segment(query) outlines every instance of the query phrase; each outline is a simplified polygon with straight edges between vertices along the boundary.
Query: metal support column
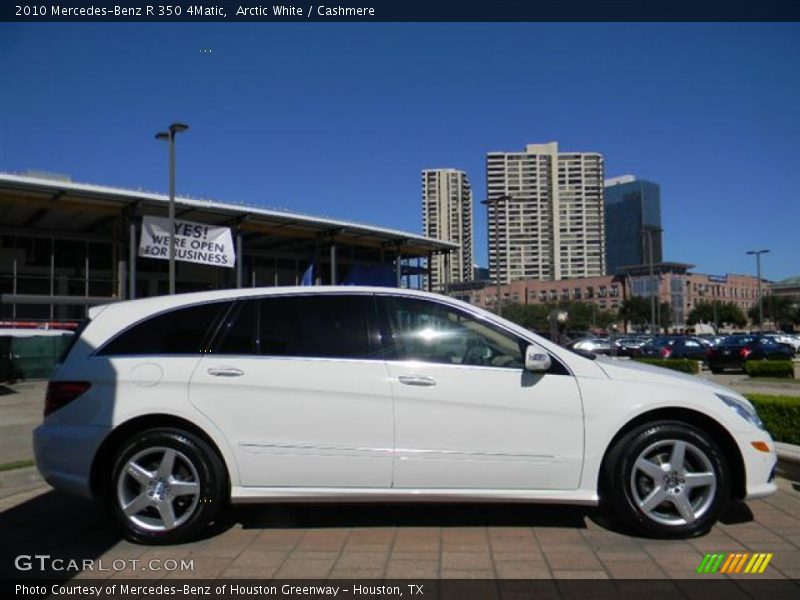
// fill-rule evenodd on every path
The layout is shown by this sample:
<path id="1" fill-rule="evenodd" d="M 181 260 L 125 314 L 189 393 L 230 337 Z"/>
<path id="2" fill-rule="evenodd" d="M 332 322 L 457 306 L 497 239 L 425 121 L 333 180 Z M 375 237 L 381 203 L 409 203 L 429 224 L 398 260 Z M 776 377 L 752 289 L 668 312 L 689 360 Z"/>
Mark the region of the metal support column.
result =
<path id="1" fill-rule="evenodd" d="M 398 251 L 396 258 L 396 287 L 402 287 L 402 254 Z"/>
<path id="2" fill-rule="evenodd" d="M 54 240 L 55 239 L 51 238 L 50 269 L 50 296 L 53 297 L 54 295 L 55 274 L 54 257 Z M 54 321 L 54 305 L 51 301 L 50 305 L 50 321 Z"/>
<path id="3" fill-rule="evenodd" d="M 12 288 L 14 300 L 12 304 L 12 320 L 16 321 L 16 299 L 18 291 L 17 273 L 17 261 L 15 258 L 13 261 L 13 279 Z"/>
<path id="4" fill-rule="evenodd" d="M 431 271 L 432 263 L 432 255 L 430 251 L 427 256 L 426 272 L 427 272 L 426 278 L 427 284 L 427 292 L 433 292 Z"/>
<path id="5" fill-rule="evenodd" d="M 129 261 L 128 284 L 128 299 L 136 299 L 136 265 L 137 245 L 136 247 L 137 230 L 135 221 L 131 219 L 129 225 Z M 88 264 L 88 255 L 87 257 L 87 266 Z M 87 267 L 87 274 L 88 272 L 88 265 Z"/>
<path id="6" fill-rule="evenodd" d="M 330 249 L 330 285 L 337 285 L 337 266 L 336 262 L 337 248 L 335 244 L 336 243 L 332 243 Z"/>
<path id="7" fill-rule="evenodd" d="M 243 279 L 243 237 L 241 232 L 237 232 L 237 236 L 236 241 L 237 246 L 236 253 L 237 253 L 236 260 L 236 288 L 241 288 Z"/>
<path id="8" fill-rule="evenodd" d="M 86 249 L 84 265 L 84 297 L 87 298 L 89 297 L 90 285 L 90 280 L 89 276 L 90 268 L 90 261 L 88 253 L 88 242 L 86 245 Z M 88 318 L 88 311 L 89 307 L 88 302 L 84 302 L 84 316 Z"/>

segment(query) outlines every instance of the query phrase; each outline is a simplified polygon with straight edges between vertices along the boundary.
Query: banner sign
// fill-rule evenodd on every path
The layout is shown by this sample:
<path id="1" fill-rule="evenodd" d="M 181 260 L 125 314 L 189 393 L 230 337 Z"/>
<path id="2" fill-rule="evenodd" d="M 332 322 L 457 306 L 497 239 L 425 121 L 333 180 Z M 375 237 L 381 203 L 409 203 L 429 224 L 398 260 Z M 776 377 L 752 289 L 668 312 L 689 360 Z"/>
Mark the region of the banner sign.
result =
<path id="1" fill-rule="evenodd" d="M 235 264 L 235 252 L 230 228 L 210 226 L 205 224 L 175 219 L 174 223 L 175 237 L 175 260 L 232 268 Z M 169 219 L 158 217 L 144 216 L 138 256 L 167 260 L 169 259 Z"/>

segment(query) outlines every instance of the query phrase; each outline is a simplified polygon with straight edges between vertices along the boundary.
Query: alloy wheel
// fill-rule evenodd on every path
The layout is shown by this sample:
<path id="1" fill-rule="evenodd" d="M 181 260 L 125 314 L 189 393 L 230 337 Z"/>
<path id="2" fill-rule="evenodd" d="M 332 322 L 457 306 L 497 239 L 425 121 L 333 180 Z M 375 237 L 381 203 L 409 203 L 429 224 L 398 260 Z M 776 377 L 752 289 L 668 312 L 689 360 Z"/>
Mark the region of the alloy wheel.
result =
<path id="1" fill-rule="evenodd" d="M 701 518 L 713 504 L 717 485 L 717 477 L 709 457 L 695 445 L 680 439 L 668 439 L 653 443 L 640 453 L 633 465 L 630 478 L 630 487 L 633 498 L 641 511 L 652 521 L 669 526 L 677 526 L 691 524 Z"/>
<path id="2" fill-rule="evenodd" d="M 192 516 L 200 500 L 200 481 L 196 467 L 186 455 L 176 449 L 168 447 L 153 447 L 140 451 L 131 457 L 120 471 L 117 482 L 117 499 L 120 509 L 127 519 L 140 528 L 151 531 L 168 531 L 181 526 Z"/>

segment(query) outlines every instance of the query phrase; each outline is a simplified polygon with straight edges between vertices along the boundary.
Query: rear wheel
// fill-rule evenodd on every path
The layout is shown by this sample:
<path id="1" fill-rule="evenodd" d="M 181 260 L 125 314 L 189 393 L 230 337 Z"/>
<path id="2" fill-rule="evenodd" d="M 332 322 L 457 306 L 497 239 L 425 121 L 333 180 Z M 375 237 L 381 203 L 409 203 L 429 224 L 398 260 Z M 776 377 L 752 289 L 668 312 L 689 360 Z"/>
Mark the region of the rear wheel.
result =
<path id="1" fill-rule="evenodd" d="M 187 541 L 199 535 L 215 518 L 227 502 L 227 476 L 222 460 L 204 440 L 188 432 L 174 429 L 153 429 L 139 434 L 123 443 L 116 455 L 106 496 L 109 512 L 127 539 L 138 543 L 163 544 Z"/>
<path id="2" fill-rule="evenodd" d="M 613 510 L 623 522 L 643 534 L 658 537 L 688 537 L 705 532 L 714 524 L 724 509 L 730 495 L 730 486 L 727 465 L 719 447 L 712 437 L 692 425 L 675 421 L 660 421 L 637 427 L 620 439 L 609 454 L 604 466 L 605 488 Z"/>

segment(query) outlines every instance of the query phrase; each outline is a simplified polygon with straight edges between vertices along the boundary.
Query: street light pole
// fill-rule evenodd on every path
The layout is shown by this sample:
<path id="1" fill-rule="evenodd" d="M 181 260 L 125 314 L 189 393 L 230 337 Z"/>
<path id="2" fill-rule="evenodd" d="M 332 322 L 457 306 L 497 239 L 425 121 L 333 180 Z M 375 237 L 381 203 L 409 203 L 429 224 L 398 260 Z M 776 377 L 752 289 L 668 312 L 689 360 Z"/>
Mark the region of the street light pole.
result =
<path id="1" fill-rule="evenodd" d="M 656 288 L 654 268 L 653 243 L 652 233 L 661 233 L 663 229 L 647 227 L 642 229 L 642 235 L 647 244 L 650 283 L 651 324 L 651 333 L 655 333 L 656 323 L 657 325 L 656 314 Z M 657 324 L 660 328 L 660 323 Z"/>
<path id="2" fill-rule="evenodd" d="M 763 331 L 763 303 L 761 273 L 760 258 L 761 254 L 765 254 L 771 252 L 767 248 L 762 250 L 752 251 L 746 251 L 747 255 L 756 255 L 758 296 L 759 316 L 759 331 Z"/>
<path id="3" fill-rule="evenodd" d="M 156 140 L 169 141 L 169 198 L 168 215 L 169 237 L 169 295 L 175 295 L 175 137 L 177 133 L 185 132 L 189 128 L 188 125 L 180 123 L 172 123 L 169 127 L 168 132 L 160 132 L 156 134 Z"/>
<path id="4" fill-rule="evenodd" d="M 497 215 L 497 209 L 500 202 L 511 200 L 511 195 L 505 194 L 494 198 L 488 198 L 480 202 L 487 206 L 487 222 L 489 219 L 489 211 L 490 205 L 494 205 L 495 209 L 495 225 L 494 230 L 495 236 L 495 273 L 496 295 L 496 314 L 501 317 L 501 301 L 499 261 L 499 219 Z"/>

